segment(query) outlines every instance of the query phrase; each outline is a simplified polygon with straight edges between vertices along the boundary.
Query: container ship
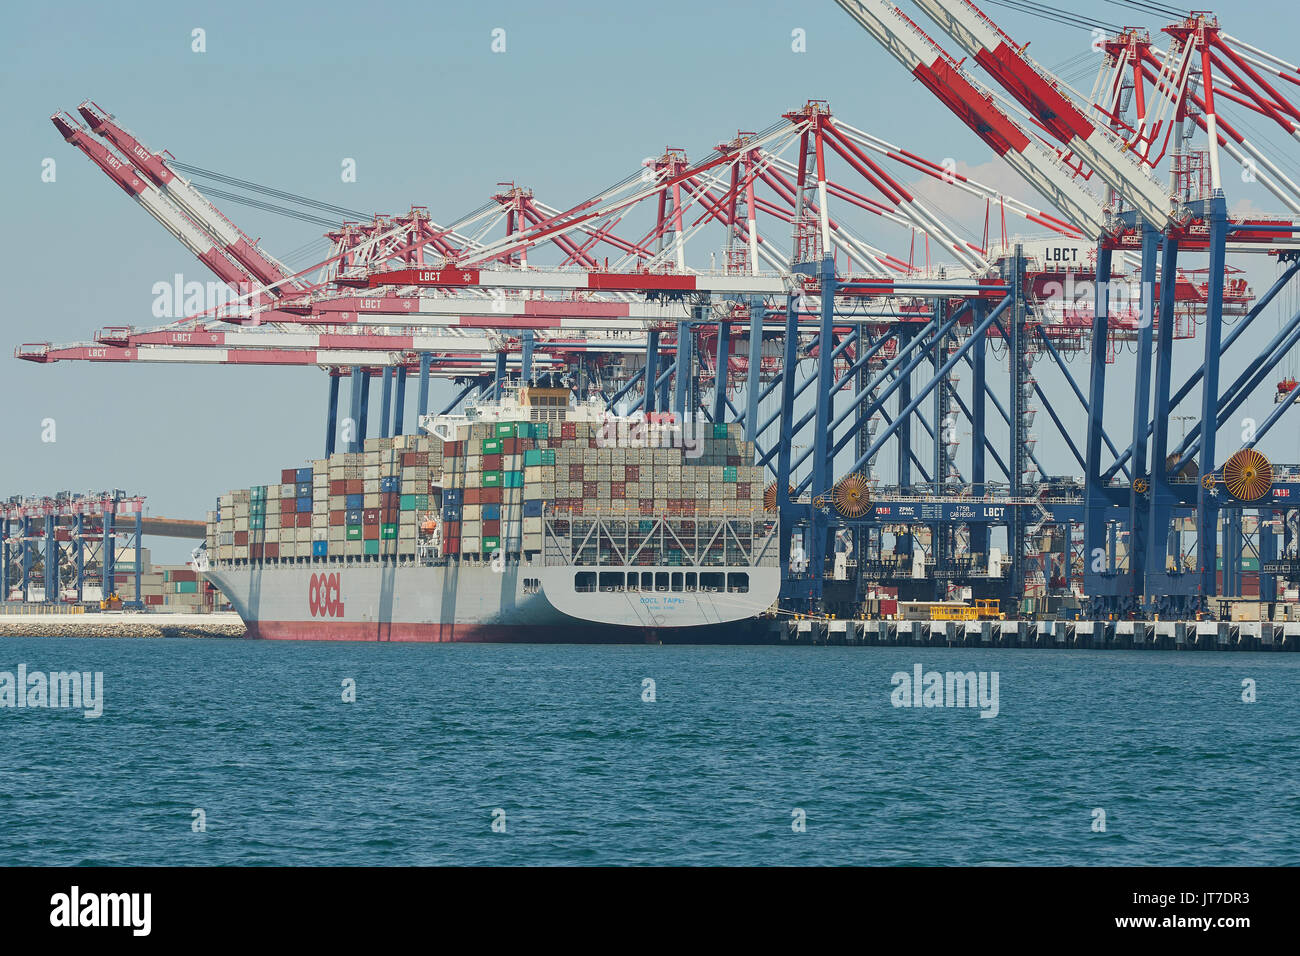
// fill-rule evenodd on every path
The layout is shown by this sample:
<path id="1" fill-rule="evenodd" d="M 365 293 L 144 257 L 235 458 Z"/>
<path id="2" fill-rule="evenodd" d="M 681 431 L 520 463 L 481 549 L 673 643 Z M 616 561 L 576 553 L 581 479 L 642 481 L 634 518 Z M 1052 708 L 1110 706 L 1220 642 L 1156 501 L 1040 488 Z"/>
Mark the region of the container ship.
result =
<path id="1" fill-rule="evenodd" d="M 467 406 L 462 414 L 424 417 L 420 434 L 366 440 L 359 452 L 339 453 L 281 473 L 280 482 L 226 493 L 209 515 L 205 548 L 196 559 L 257 639 L 440 642 L 735 642 L 761 639 L 779 594 L 778 515 L 765 510 L 761 471 L 738 425 L 676 421 L 672 416 L 622 417 L 607 415 L 602 402 L 576 403 L 569 389 L 537 385 L 506 392 L 496 401 Z"/>

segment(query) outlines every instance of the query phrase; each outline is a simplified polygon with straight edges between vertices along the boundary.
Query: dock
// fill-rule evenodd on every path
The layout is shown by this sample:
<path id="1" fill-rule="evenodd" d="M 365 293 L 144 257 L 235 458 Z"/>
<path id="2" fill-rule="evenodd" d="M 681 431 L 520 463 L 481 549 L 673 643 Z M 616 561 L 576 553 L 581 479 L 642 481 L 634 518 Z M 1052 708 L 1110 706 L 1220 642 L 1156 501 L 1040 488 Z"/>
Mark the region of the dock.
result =
<path id="1" fill-rule="evenodd" d="M 78 614 L 0 614 L 0 637 L 93 637 L 198 638 L 242 638 L 245 634 L 245 625 L 235 613 L 167 614 L 103 612 Z"/>
<path id="2" fill-rule="evenodd" d="M 1300 648 L 1300 622 L 1130 621 L 1081 621 L 1037 620 L 971 621 L 823 619 L 806 618 L 772 620 L 771 627 L 775 643 L 817 645 L 1035 648 L 1117 650 L 1294 651 Z"/>

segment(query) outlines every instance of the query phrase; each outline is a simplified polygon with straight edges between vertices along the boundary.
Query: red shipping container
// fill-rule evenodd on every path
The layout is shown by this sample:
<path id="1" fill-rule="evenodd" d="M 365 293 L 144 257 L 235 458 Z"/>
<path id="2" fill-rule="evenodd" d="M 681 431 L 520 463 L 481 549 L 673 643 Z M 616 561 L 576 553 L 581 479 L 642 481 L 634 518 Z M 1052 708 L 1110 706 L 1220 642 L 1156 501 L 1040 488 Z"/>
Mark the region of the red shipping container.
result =
<path id="1" fill-rule="evenodd" d="M 248 543 L 248 532 L 244 531 L 236 531 L 234 534 L 234 544 L 240 546 L 246 546 Z"/>
<path id="2" fill-rule="evenodd" d="M 297 507 L 297 502 L 295 498 L 286 498 L 280 500 L 280 513 L 283 515 L 296 513 Z"/>
<path id="3" fill-rule="evenodd" d="M 460 554 L 460 537 L 454 538 L 444 538 L 443 543 L 443 550 L 445 554 Z"/>
<path id="4" fill-rule="evenodd" d="M 502 488 L 484 488 L 479 490 L 479 504 L 500 504 L 502 500 Z"/>
<path id="5" fill-rule="evenodd" d="M 622 500 L 625 496 L 625 483 L 621 482 L 613 482 L 611 485 L 611 497 L 615 500 Z"/>
<path id="6" fill-rule="evenodd" d="M 444 521 L 442 524 L 442 532 L 444 539 L 459 539 L 461 531 L 461 522 L 457 521 Z"/>
<path id="7" fill-rule="evenodd" d="M 163 595 L 144 595 L 144 603 L 148 605 L 162 605 L 164 599 Z"/>
<path id="8" fill-rule="evenodd" d="M 591 481 L 583 481 L 583 498 L 588 500 L 597 498 L 597 482 Z"/>
<path id="9" fill-rule="evenodd" d="M 459 457 L 463 455 L 462 443 L 458 441 L 448 441 L 443 443 L 442 453 L 444 458 L 453 457 Z"/>
<path id="10" fill-rule="evenodd" d="M 490 519 L 482 521 L 482 532 L 483 536 L 493 537 L 500 535 L 500 521 L 496 519 Z"/>
<path id="11" fill-rule="evenodd" d="M 380 510 L 380 524 L 396 524 L 399 520 L 400 510 L 396 508 L 384 508 Z"/>
<path id="12" fill-rule="evenodd" d="M 465 504 L 481 504 L 481 495 L 482 489 L 474 487 L 464 489 L 463 500 Z"/>
<path id="13" fill-rule="evenodd" d="M 751 496 L 751 487 L 750 483 L 737 483 L 737 500 L 749 500 Z"/>
<path id="14" fill-rule="evenodd" d="M 639 466 L 629 465 L 625 467 L 625 480 L 631 482 L 637 482 L 640 480 L 639 475 Z"/>
<path id="15" fill-rule="evenodd" d="M 491 454 L 482 456 L 481 471 L 498 471 L 502 470 L 502 454 Z"/>
<path id="16" fill-rule="evenodd" d="M 195 582 L 197 579 L 196 572 L 192 569 L 176 569 L 170 572 L 170 580 L 176 582 L 176 581 L 185 582 Z"/>
<path id="17" fill-rule="evenodd" d="M 502 449 L 502 453 L 508 455 L 520 454 L 520 446 L 518 437 L 512 437 L 503 439 Z"/>
<path id="18" fill-rule="evenodd" d="M 380 533 L 380 528 L 378 524 L 363 524 L 363 540 L 375 540 L 379 539 Z"/>
<path id="19" fill-rule="evenodd" d="M 364 481 L 361 479 L 348 479 L 346 482 L 346 494 L 350 495 L 355 494 L 363 494 L 364 490 Z"/>
<path id="20" fill-rule="evenodd" d="M 400 506 L 400 492 L 383 492 L 380 498 L 380 508 L 396 508 Z"/>
<path id="21" fill-rule="evenodd" d="M 643 513 L 648 514 L 654 512 L 654 499 L 642 498 L 639 501 L 639 510 Z"/>
<path id="22" fill-rule="evenodd" d="M 565 421 L 561 423 L 561 439 L 576 439 L 576 422 Z"/>
<path id="23" fill-rule="evenodd" d="M 379 524 L 379 509 L 365 509 L 362 513 L 364 526 L 365 525 Z"/>
<path id="24" fill-rule="evenodd" d="M 570 464 L 568 481 L 583 481 L 583 466 L 579 464 Z"/>
<path id="25" fill-rule="evenodd" d="M 339 495 L 344 495 L 347 493 L 346 488 L 346 480 L 339 479 L 329 481 L 329 494 L 334 496 Z"/>
<path id="26" fill-rule="evenodd" d="M 281 484 L 292 484 L 296 482 L 296 469 L 283 469 L 281 473 Z"/>
<path id="27" fill-rule="evenodd" d="M 264 544 L 257 543 L 250 546 L 250 557 L 256 559 L 261 559 L 263 555 Z"/>
<path id="28" fill-rule="evenodd" d="M 55 537 L 57 541 L 71 541 L 71 529 L 61 528 L 55 528 Z"/>
<path id="29" fill-rule="evenodd" d="M 269 559 L 278 559 L 278 553 L 279 543 L 268 543 L 264 545 L 264 556 Z M 211 589 L 211 585 L 207 586 Z"/>
<path id="30" fill-rule="evenodd" d="M 301 528 L 310 528 L 312 516 L 310 512 L 301 512 L 296 515 L 296 527 Z"/>
<path id="31" fill-rule="evenodd" d="M 329 519 L 330 526 L 341 526 L 346 524 L 346 511 L 335 510 L 330 512 Z"/>

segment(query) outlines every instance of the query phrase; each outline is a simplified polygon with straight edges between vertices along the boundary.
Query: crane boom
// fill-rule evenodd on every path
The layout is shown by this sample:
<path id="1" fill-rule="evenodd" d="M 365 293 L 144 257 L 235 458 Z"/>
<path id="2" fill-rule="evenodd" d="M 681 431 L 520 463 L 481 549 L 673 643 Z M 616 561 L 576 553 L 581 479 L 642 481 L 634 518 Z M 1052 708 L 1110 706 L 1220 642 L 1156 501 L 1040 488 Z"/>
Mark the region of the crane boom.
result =
<path id="1" fill-rule="evenodd" d="M 1045 198 L 1089 236 L 1096 239 L 1110 232 L 1104 207 L 1047 149 L 1037 143 L 1009 116 L 995 104 L 990 93 L 966 75 L 958 63 L 889 0 L 835 0 L 859 24 Z"/>
<path id="2" fill-rule="evenodd" d="M 50 119 L 66 141 L 81 151 L 216 275 L 233 289 L 242 293 L 247 291 L 248 277 L 232 262 L 179 210 L 170 203 L 129 163 L 119 159 L 104 145 L 96 141 L 67 113 L 56 113 Z"/>
<path id="3" fill-rule="evenodd" d="M 1176 217 L 1176 207 L 1168 189 L 1155 180 L 1108 128 L 1092 123 L 1061 88 L 1057 78 L 1027 55 L 970 0 L 914 0 L 932 20 L 1041 123 L 1043 128 L 1089 165 L 1123 202 L 1160 230 Z"/>
<path id="4" fill-rule="evenodd" d="M 162 154 L 151 151 L 129 132 L 115 123 L 111 114 L 87 100 L 77 108 L 89 125 L 91 131 L 107 140 L 138 165 L 140 171 L 161 191 L 189 216 L 194 223 L 218 243 L 262 285 L 270 286 L 272 294 L 281 295 L 286 291 L 275 285 L 289 279 L 288 271 L 257 248 L 249 238 L 228 219 L 187 180 L 169 168 Z"/>

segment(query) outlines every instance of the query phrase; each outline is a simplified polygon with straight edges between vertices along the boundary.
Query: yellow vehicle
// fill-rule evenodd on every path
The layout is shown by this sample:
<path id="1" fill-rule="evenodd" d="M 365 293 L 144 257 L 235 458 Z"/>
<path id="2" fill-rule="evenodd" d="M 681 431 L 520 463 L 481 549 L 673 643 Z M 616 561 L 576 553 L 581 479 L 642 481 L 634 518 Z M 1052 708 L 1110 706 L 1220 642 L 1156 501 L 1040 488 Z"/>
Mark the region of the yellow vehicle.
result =
<path id="1" fill-rule="evenodd" d="M 1001 620 L 1005 618 L 1000 609 L 1000 602 L 996 599 L 977 599 L 973 605 L 959 602 L 899 602 L 900 619 L 908 620 L 957 621 L 988 620 Z"/>
<path id="2" fill-rule="evenodd" d="M 122 610 L 122 602 L 118 594 L 115 592 L 109 595 L 105 598 L 101 600 L 99 605 L 101 611 L 118 610 Z"/>

